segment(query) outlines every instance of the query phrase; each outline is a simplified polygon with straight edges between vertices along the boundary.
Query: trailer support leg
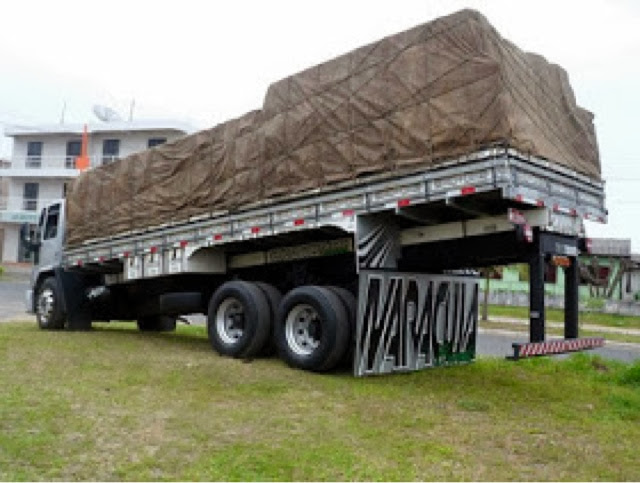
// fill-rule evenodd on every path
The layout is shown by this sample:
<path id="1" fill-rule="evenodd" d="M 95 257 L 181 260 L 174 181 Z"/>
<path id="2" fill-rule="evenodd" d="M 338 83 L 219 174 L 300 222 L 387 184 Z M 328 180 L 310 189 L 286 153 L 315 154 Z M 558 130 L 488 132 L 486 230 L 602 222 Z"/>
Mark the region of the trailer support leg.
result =
<path id="1" fill-rule="evenodd" d="M 538 252 L 532 256 L 529 263 L 530 285 L 530 342 L 543 342 L 545 339 L 545 314 L 544 272 L 545 264 L 544 255 Z"/>
<path id="2" fill-rule="evenodd" d="M 565 305 L 564 312 L 565 324 L 564 333 L 565 339 L 573 339 L 578 338 L 578 309 L 579 269 L 578 267 L 579 263 L 577 257 L 571 257 L 569 266 L 565 268 L 565 280 L 564 293 L 565 297 L 564 304 Z"/>

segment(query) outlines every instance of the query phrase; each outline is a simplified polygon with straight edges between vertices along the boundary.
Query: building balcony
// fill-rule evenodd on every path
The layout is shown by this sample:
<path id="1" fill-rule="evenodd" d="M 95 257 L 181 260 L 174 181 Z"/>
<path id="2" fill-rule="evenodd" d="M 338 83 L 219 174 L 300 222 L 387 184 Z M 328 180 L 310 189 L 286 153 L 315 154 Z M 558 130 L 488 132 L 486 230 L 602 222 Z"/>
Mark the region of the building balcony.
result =
<path id="1" fill-rule="evenodd" d="M 19 157 L 14 157 L 6 164 L 0 168 L 0 177 L 21 177 L 32 178 L 36 177 L 43 178 L 73 178 L 79 173 L 75 166 L 75 156 L 58 156 L 54 157 L 38 156 L 21 156 Z"/>
<path id="2" fill-rule="evenodd" d="M 40 198 L 34 199 L 30 198 L 6 196 L 7 197 L 0 197 L 0 222 L 11 223 L 29 223 L 36 224 L 42 208 L 60 200 L 51 198 Z"/>

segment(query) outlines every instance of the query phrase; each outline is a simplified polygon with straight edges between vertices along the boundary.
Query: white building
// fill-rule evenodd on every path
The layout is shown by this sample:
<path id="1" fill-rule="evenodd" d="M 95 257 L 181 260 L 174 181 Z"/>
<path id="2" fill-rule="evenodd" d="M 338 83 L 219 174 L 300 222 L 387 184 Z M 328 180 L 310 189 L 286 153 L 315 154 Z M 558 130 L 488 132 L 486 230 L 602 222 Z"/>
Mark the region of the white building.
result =
<path id="1" fill-rule="evenodd" d="M 83 125 L 60 124 L 28 127 L 7 127 L 5 135 L 13 138 L 13 152 L 9 162 L 0 164 L 0 178 L 4 179 L 4 188 L 0 196 L 0 234 L 3 234 L 1 258 L 3 262 L 17 262 L 28 261 L 20 240 L 20 227 L 23 223 L 36 224 L 40 209 L 54 200 L 64 197 L 68 182 L 78 175 L 74 159 L 80 155 Z M 106 123 L 88 124 L 88 155 L 92 166 L 97 166 L 182 136 L 194 130 L 186 124 L 170 121 L 114 121 Z"/>

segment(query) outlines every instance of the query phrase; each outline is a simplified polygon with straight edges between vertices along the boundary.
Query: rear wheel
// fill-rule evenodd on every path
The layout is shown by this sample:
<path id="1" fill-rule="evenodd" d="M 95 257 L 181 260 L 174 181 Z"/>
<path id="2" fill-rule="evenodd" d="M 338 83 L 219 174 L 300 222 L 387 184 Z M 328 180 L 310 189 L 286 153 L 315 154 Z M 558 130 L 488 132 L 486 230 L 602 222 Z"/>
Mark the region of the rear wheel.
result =
<path id="1" fill-rule="evenodd" d="M 272 328 L 273 328 L 277 320 L 279 306 L 282 299 L 282 294 L 277 288 L 270 284 L 262 282 L 254 282 L 256 286 L 258 286 L 265 296 L 269 305 L 271 321 L 270 332 L 267 343 L 265 345 L 261 355 L 270 356 L 277 352 L 277 346 Z"/>
<path id="2" fill-rule="evenodd" d="M 176 317 L 160 315 L 161 316 L 154 316 L 144 317 L 137 320 L 137 324 L 140 331 L 145 332 L 168 332 L 175 331 L 176 327 Z"/>
<path id="3" fill-rule="evenodd" d="M 36 306 L 36 317 L 40 328 L 47 330 L 59 330 L 64 328 L 66 316 L 62 310 L 62 306 L 61 293 L 54 277 L 48 277 L 42 282 L 37 291 Z"/>
<path id="4" fill-rule="evenodd" d="M 349 318 L 342 302 L 336 294 L 327 288 L 315 286 L 305 286 L 294 289 L 285 296 L 280 307 L 278 322 L 276 326 L 276 337 L 281 357 L 292 366 L 306 370 L 319 371 L 326 371 L 334 368 L 345 354 L 350 338 Z"/>
<path id="5" fill-rule="evenodd" d="M 213 348 L 221 354 L 235 357 L 248 358 L 256 356 L 263 348 L 268 340 L 271 329 L 271 318 L 269 304 L 265 295 L 256 284 L 239 281 L 232 281 L 224 284 L 215 292 L 209 304 L 207 324 L 209 338 Z"/>
<path id="6" fill-rule="evenodd" d="M 347 313 L 350 330 L 350 342 L 340 363 L 340 367 L 348 368 L 352 366 L 354 358 L 356 335 L 357 300 L 351 292 L 344 288 L 333 286 L 328 286 L 327 288 L 336 294 L 340 299 Z"/>

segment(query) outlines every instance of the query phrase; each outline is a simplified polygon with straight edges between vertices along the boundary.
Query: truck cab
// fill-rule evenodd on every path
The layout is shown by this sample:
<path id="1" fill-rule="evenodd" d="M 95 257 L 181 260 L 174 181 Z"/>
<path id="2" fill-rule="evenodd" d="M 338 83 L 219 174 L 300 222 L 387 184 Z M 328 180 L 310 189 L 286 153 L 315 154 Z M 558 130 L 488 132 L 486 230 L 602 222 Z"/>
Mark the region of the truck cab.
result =
<path id="1" fill-rule="evenodd" d="M 46 321 L 47 315 L 53 308 L 52 290 L 41 290 L 38 297 L 34 296 L 46 280 L 50 278 L 55 278 L 55 270 L 61 266 L 64 241 L 65 201 L 61 199 L 47 206 L 42 209 L 34 236 L 30 238 L 27 224 L 23 225 L 21 229 L 21 235 L 24 246 L 34 254 L 34 266 L 31 274 L 30 287 L 26 293 L 26 312 L 38 315 L 38 321 L 42 326 L 42 321 Z"/>

